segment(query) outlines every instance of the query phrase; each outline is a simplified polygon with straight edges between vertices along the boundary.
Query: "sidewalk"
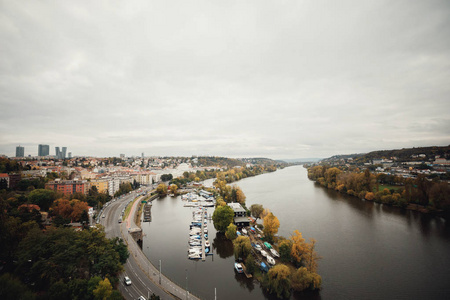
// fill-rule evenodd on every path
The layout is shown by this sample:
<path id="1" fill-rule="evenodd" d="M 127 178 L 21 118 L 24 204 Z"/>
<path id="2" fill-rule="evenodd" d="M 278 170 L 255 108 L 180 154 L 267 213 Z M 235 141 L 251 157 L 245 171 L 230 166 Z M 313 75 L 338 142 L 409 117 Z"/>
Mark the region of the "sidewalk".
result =
<path id="1" fill-rule="evenodd" d="M 134 222 L 134 217 L 136 212 L 136 207 L 141 200 L 136 200 L 133 204 L 129 215 L 127 218 L 126 222 L 121 224 L 121 229 L 122 235 L 128 246 L 128 249 L 130 253 L 130 259 L 132 256 L 140 268 L 154 284 L 159 286 L 168 293 L 179 299 L 200 299 L 193 295 L 192 295 L 183 288 L 179 286 L 168 278 L 159 272 L 158 268 L 153 265 L 144 254 L 132 237 L 130 236 L 129 231 L 130 228 L 138 228 Z"/>

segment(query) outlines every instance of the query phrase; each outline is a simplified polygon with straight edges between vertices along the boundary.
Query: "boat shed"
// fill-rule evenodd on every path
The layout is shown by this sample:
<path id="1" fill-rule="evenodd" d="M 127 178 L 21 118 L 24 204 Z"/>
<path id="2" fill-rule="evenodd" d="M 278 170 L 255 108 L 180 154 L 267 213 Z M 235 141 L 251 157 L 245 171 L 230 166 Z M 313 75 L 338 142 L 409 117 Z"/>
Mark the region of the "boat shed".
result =
<path id="1" fill-rule="evenodd" d="M 245 227 L 250 225 L 250 221 L 248 217 L 234 217 L 234 224 L 239 227 Z"/>
<path id="2" fill-rule="evenodd" d="M 242 207 L 240 203 L 228 203 L 228 207 L 229 206 L 233 209 L 234 213 L 234 224 L 239 227 L 243 227 L 248 226 L 250 225 L 250 221 L 249 217 L 246 216 L 246 210 Z"/>

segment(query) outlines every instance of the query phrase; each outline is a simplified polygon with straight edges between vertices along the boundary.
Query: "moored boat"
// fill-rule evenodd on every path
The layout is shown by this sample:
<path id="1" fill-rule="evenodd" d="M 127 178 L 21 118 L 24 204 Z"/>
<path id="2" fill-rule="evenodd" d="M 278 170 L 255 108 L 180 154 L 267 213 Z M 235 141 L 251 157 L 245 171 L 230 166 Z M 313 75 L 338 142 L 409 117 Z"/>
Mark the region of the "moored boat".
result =
<path id="1" fill-rule="evenodd" d="M 272 254 L 276 257 L 280 257 L 279 253 L 273 248 L 270 249 L 270 250 Z"/>
<path id="2" fill-rule="evenodd" d="M 271 265 L 275 265 L 275 261 L 274 258 L 269 255 L 266 256 L 268 257 L 266 257 L 269 264 Z"/>
<path id="3" fill-rule="evenodd" d="M 239 263 L 235 263 L 234 266 L 235 270 L 239 273 L 243 273 L 243 268 L 241 264 Z"/>

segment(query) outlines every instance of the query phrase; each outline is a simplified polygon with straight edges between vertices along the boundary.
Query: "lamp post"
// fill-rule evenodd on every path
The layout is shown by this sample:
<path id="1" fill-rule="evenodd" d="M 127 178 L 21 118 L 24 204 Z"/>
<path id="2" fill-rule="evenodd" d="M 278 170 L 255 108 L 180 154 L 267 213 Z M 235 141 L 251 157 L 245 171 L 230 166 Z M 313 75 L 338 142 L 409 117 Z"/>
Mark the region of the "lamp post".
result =
<path id="1" fill-rule="evenodd" d="M 159 260 L 159 283 L 161 286 L 161 260 Z"/>
<path id="2" fill-rule="evenodd" d="M 186 268 L 186 300 L 188 299 L 188 271 Z"/>

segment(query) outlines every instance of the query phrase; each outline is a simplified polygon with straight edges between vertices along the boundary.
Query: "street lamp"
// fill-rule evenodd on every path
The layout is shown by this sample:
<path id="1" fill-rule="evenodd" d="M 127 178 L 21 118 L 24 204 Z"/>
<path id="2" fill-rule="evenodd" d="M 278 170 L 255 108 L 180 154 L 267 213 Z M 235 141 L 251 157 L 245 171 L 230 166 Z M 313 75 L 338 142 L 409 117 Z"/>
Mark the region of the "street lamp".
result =
<path id="1" fill-rule="evenodd" d="M 159 283 L 161 286 L 161 260 L 159 260 Z"/>
<path id="2" fill-rule="evenodd" d="M 188 299 L 188 271 L 186 268 L 186 300 Z"/>

